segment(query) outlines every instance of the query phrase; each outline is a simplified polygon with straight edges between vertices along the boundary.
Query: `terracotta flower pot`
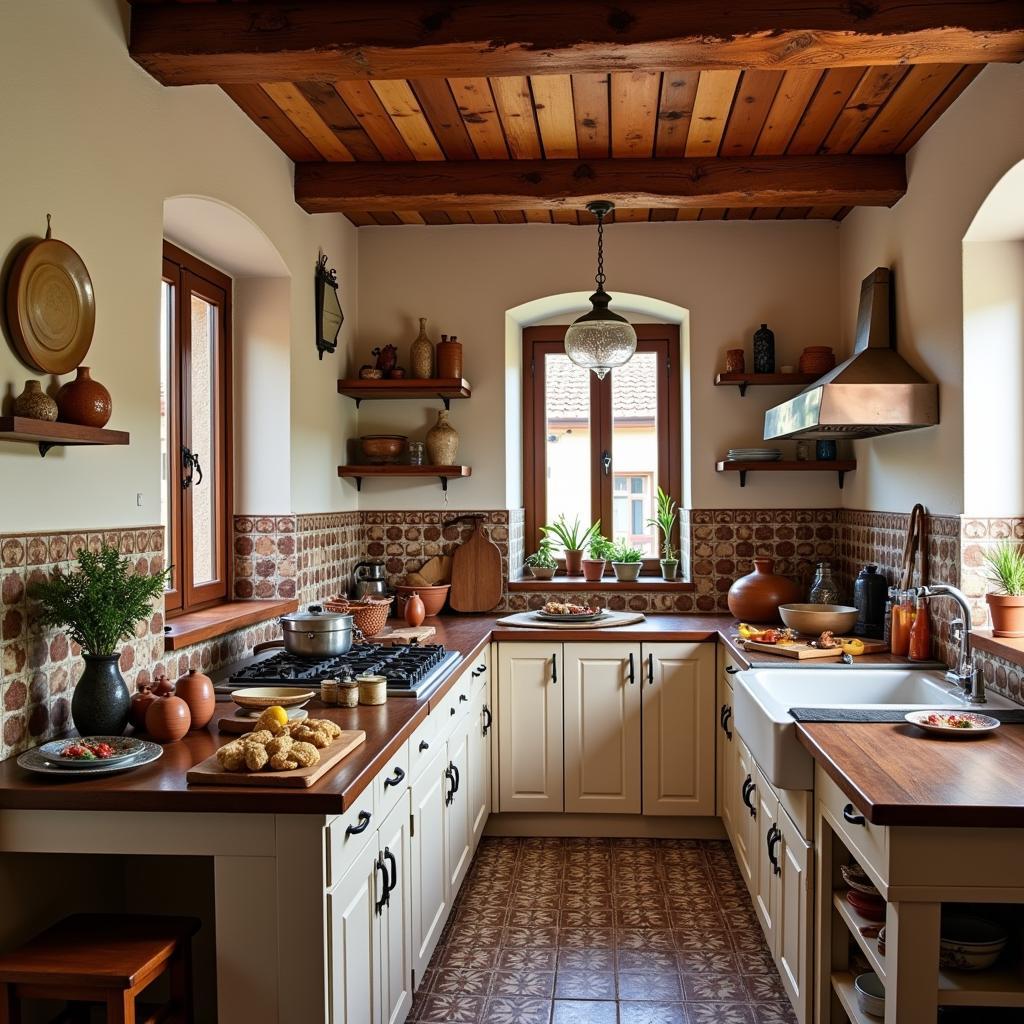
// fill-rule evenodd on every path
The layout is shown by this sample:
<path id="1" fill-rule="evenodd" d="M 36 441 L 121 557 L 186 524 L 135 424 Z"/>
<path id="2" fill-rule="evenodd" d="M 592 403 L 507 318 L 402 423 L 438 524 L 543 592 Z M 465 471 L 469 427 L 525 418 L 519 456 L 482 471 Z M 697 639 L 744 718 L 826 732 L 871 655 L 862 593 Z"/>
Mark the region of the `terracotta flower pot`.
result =
<path id="1" fill-rule="evenodd" d="M 986 595 L 993 626 L 993 635 L 997 637 L 1024 637 L 1024 596 L 1016 596 L 993 594 Z"/>
<path id="2" fill-rule="evenodd" d="M 602 578 L 607 564 L 605 559 L 582 559 L 581 565 L 584 579 L 589 582 L 599 582 Z"/>
<path id="3" fill-rule="evenodd" d="M 533 578 L 540 580 L 550 580 L 553 578 L 555 571 L 554 567 L 546 566 L 529 566 L 530 572 Z"/>
<path id="4" fill-rule="evenodd" d="M 778 609 L 780 604 L 799 602 L 803 596 L 800 586 L 789 578 L 773 574 L 773 559 L 765 557 L 754 558 L 754 571 L 734 582 L 728 593 L 728 606 L 731 613 L 742 621 L 753 623 L 766 623 L 780 620 Z"/>
<path id="5" fill-rule="evenodd" d="M 191 669 L 177 680 L 175 692 L 188 706 L 191 716 L 190 730 L 200 730 L 207 725 L 213 716 L 216 704 L 212 680 L 206 674 Z"/>
<path id="6" fill-rule="evenodd" d="M 582 573 L 583 550 L 570 550 L 566 549 L 564 553 L 566 572 L 566 576 L 580 576 Z"/>
<path id="7" fill-rule="evenodd" d="M 663 578 L 667 580 L 673 580 L 677 577 L 679 565 L 678 559 L 661 559 L 659 564 L 661 568 Z"/>

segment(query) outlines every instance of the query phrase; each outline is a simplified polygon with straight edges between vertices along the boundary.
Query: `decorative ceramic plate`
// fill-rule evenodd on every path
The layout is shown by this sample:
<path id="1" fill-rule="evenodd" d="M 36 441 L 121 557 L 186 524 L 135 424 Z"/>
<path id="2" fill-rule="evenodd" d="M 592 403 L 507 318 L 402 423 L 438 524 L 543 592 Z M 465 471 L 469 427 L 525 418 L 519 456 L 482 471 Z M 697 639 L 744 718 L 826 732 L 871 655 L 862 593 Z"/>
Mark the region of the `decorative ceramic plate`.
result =
<path id="1" fill-rule="evenodd" d="M 990 733 L 1001 725 L 998 719 L 978 713 L 947 710 L 920 710 L 907 713 L 904 719 L 909 723 L 929 732 L 952 738 L 969 738 Z"/>
<path id="2" fill-rule="evenodd" d="M 112 764 L 107 761 L 92 761 L 72 767 L 57 765 L 46 757 L 38 747 L 21 754 L 17 759 L 17 764 L 24 769 L 34 773 L 60 777 L 66 780 L 103 775 L 129 770 L 149 764 L 159 759 L 163 754 L 163 748 L 160 744 L 139 740 L 144 749 L 126 759 Z"/>
<path id="3" fill-rule="evenodd" d="M 115 764 L 126 760 L 139 754 L 144 748 L 144 741 L 132 736 L 90 736 L 46 742 L 38 748 L 47 761 L 56 765 L 74 768 L 99 764 Z M 85 753 L 75 753 L 102 746 L 112 751 L 105 755 L 98 749 L 92 749 L 92 757 Z"/>
<path id="4" fill-rule="evenodd" d="M 849 865 L 842 865 L 840 869 L 844 881 L 849 888 L 866 895 L 873 896 L 879 896 L 880 894 L 877 888 L 863 872 L 855 871 L 851 869 Z"/>
<path id="5" fill-rule="evenodd" d="M 545 612 L 541 609 L 534 613 L 537 618 L 547 621 L 568 623 L 589 622 L 597 621 L 606 615 L 605 610 L 599 610 L 588 613 L 578 614 L 558 614 Z"/>
<path id="6" fill-rule="evenodd" d="M 233 691 L 230 696 L 235 703 L 244 708 L 261 710 L 275 705 L 285 708 L 302 706 L 314 697 L 313 690 L 298 690 L 294 687 L 251 687 Z"/>

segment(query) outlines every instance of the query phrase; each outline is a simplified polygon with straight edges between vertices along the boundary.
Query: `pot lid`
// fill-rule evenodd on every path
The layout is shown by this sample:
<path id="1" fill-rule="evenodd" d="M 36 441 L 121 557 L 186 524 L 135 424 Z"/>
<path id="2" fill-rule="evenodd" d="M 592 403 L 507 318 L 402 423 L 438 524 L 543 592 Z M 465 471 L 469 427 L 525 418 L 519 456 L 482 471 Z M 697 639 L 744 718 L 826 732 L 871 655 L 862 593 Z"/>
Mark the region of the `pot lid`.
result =
<path id="1" fill-rule="evenodd" d="M 350 614 L 326 611 L 319 605 L 313 604 L 305 611 L 291 613 L 280 616 L 280 621 L 285 628 L 291 631 L 300 630 L 310 632 L 327 632 L 352 628 L 353 618 Z"/>

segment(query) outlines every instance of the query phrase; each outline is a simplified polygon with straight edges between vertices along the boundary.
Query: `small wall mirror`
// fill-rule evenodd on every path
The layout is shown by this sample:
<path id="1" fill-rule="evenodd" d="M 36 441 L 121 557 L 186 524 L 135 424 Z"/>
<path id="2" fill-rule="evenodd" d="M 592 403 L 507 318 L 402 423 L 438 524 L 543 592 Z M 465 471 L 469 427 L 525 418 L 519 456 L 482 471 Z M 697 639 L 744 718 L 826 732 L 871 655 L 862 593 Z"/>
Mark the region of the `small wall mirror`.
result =
<path id="1" fill-rule="evenodd" d="M 321 251 L 317 261 L 315 273 L 316 341 L 319 357 L 321 361 L 325 352 L 335 353 L 337 346 L 337 338 L 344 320 L 344 316 L 338 295 L 338 285 L 335 268 L 327 269 L 327 256 Z"/>

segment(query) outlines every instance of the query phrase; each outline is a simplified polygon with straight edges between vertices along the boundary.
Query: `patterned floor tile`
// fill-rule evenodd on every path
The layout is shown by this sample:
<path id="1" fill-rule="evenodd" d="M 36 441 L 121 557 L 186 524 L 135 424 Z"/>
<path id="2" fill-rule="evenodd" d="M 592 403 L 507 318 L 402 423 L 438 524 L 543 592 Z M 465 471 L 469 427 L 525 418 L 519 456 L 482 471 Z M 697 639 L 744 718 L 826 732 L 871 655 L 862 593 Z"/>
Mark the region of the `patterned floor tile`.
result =
<path id="1" fill-rule="evenodd" d="M 597 971 L 561 969 L 556 974 L 554 993 L 556 998 L 575 999 L 612 1000 L 616 998 L 615 974 L 611 971 Z"/>
<path id="2" fill-rule="evenodd" d="M 611 971 L 615 966 L 615 952 L 611 949 L 577 948 L 560 947 L 557 956 L 557 966 L 559 971 L 564 970 Z"/>
<path id="3" fill-rule="evenodd" d="M 617 1008 L 615 1002 L 576 1000 L 555 1000 L 552 1018 L 552 1024 L 617 1024 Z"/>
<path id="4" fill-rule="evenodd" d="M 482 1018 L 483 1024 L 549 1024 L 551 1013 L 551 1001 L 546 998 L 523 998 L 496 996 L 487 1001 Z"/>
<path id="5" fill-rule="evenodd" d="M 500 950 L 496 963 L 496 969 L 503 971 L 540 971 L 551 972 L 555 971 L 558 951 L 554 946 L 549 948 L 505 948 Z"/>
<path id="6" fill-rule="evenodd" d="M 494 972 L 490 993 L 493 996 L 499 995 L 513 997 L 543 997 L 550 1000 L 553 994 L 555 974 L 551 971 L 520 969 Z"/>
<path id="7" fill-rule="evenodd" d="M 486 995 L 490 988 L 492 973 L 488 970 L 442 967 L 436 971 L 432 985 L 432 992 L 448 995 L 465 994 Z"/>
<path id="8" fill-rule="evenodd" d="M 619 1024 L 689 1024 L 684 1004 L 676 1002 L 628 1001 L 621 1001 L 619 1005 Z"/>
<path id="9" fill-rule="evenodd" d="M 682 991 L 678 971 L 662 971 L 656 972 L 648 971 L 646 972 L 623 972 L 618 975 L 618 987 L 620 999 L 633 1000 L 653 1000 L 682 1001 Z"/>
<path id="10" fill-rule="evenodd" d="M 619 949 L 617 955 L 617 967 L 619 972 L 648 971 L 673 971 L 677 969 L 677 958 L 674 952 L 658 950 Z"/>

